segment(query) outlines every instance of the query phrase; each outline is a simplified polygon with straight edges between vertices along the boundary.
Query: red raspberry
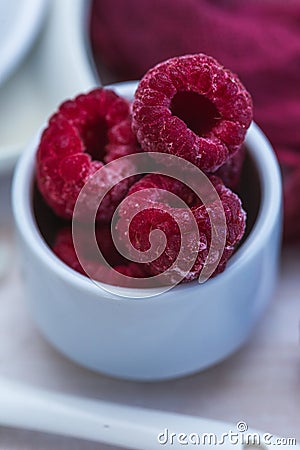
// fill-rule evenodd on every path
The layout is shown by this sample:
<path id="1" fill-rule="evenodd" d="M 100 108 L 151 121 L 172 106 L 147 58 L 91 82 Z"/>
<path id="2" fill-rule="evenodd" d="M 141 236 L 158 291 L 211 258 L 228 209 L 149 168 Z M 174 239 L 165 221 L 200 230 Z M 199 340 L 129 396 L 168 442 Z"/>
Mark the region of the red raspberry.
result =
<path id="1" fill-rule="evenodd" d="M 204 171 L 212 172 L 218 169 L 231 156 L 238 151 L 244 140 L 246 132 L 252 120 L 252 101 L 250 95 L 235 74 L 227 70 L 211 57 L 201 54 L 196 54 L 172 58 L 157 65 L 148 71 L 139 84 L 133 104 L 133 128 L 144 151 L 149 151 L 170 153 L 188 160 Z"/>
<path id="2" fill-rule="evenodd" d="M 238 191 L 241 179 L 243 165 L 245 158 L 245 148 L 242 146 L 239 150 L 222 165 L 214 174 L 221 178 L 226 187 L 227 187 L 234 191 Z"/>
<path id="3" fill-rule="evenodd" d="M 129 227 L 129 237 L 134 248 L 142 252 L 150 249 L 149 233 L 156 229 L 161 230 L 165 235 L 167 241 L 165 250 L 159 257 L 145 265 L 151 275 L 157 275 L 165 272 L 175 262 L 178 255 L 181 243 L 181 236 L 178 222 L 188 237 L 188 244 L 184 251 L 185 256 L 195 255 L 195 262 L 189 273 L 185 276 L 183 281 L 190 281 L 198 278 L 208 254 L 211 240 L 211 225 L 207 210 L 198 198 L 192 195 L 189 188 L 183 187 L 182 183 L 161 175 L 151 174 L 146 176 L 132 186 L 120 208 L 119 214 L 120 218 L 117 224 L 117 230 L 120 236 L 124 236 Z M 218 193 L 224 209 L 227 227 L 226 245 L 221 259 L 213 275 L 223 271 L 229 258 L 244 235 L 246 215 L 242 208 L 241 202 L 238 196 L 229 190 L 217 176 L 211 176 L 210 180 Z M 171 191 L 183 199 L 188 205 L 197 223 L 200 241 L 195 242 L 195 233 L 191 232 L 190 217 L 186 213 L 186 208 L 175 208 L 170 204 L 162 205 L 160 198 L 153 190 L 148 198 L 144 191 L 150 187 L 154 187 Z M 180 275 L 182 268 L 180 261 L 178 261 L 168 278 L 169 283 L 178 282 L 178 274 Z M 140 195 L 131 197 L 132 194 L 140 191 Z M 215 204 L 210 204 L 212 212 Z M 131 213 L 138 211 L 135 215 Z M 130 256 L 130 247 L 128 251 Z"/>
<path id="4" fill-rule="evenodd" d="M 84 275 L 92 276 L 92 278 L 103 283 L 115 285 L 118 280 L 114 271 L 96 261 L 93 257 L 93 252 L 88 248 L 86 238 L 83 230 L 80 242 L 83 246 L 84 254 L 80 255 L 80 259 L 83 264 L 83 267 L 79 261 L 74 246 L 71 229 L 72 228 L 66 227 L 58 231 L 53 247 L 53 251 L 63 262 L 76 271 Z M 118 272 L 132 278 L 141 278 L 146 276 L 143 265 L 126 261 L 117 251 L 112 240 L 109 226 L 96 227 L 96 236 L 98 245 L 106 261 Z M 123 287 L 130 287 L 134 282 L 131 282 L 130 279 L 124 281 Z"/>
<path id="5" fill-rule="evenodd" d="M 71 218 L 78 195 L 82 188 L 94 173 L 106 163 L 121 156 L 137 152 L 139 147 L 131 130 L 130 107 L 129 103 L 112 91 L 100 88 L 63 103 L 57 112 L 50 118 L 48 126 L 42 134 L 37 154 L 37 181 L 39 189 L 47 203 L 57 215 L 67 219 Z M 109 220 L 115 208 L 125 195 L 134 179 L 130 178 L 119 183 L 105 200 L 98 213 L 98 220 Z M 127 163 L 119 165 L 119 171 L 126 177 Z M 98 183 L 105 185 L 108 180 L 102 180 L 98 178 Z"/>

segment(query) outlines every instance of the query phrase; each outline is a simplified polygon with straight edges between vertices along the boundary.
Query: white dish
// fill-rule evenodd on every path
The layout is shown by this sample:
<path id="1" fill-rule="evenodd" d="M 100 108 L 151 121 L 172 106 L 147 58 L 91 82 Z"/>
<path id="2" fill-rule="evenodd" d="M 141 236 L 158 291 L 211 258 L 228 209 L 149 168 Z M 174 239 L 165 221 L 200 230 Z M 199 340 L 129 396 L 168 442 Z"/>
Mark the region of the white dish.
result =
<path id="1" fill-rule="evenodd" d="M 20 67 L 0 88 L 0 176 L 11 171 L 23 149 L 31 138 L 62 101 L 80 92 L 86 91 L 99 84 L 98 80 L 90 62 L 88 49 L 86 43 L 87 34 L 86 27 L 87 2 L 83 0 L 52 0 L 49 4 L 47 19 L 45 23 L 45 27 L 37 45 L 29 57 Z M 46 0 L 26 0 L 22 1 L 10 1 L 14 5 L 18 5 L 21 13 L 27 4 L 27 12 L 23 17 L 34 15 L 34 5 L 46 4 Z M 4 5 L 11 4 L 5 0 L 0 0 L 0 14 L 5 12 Z M 32 27 L 33 18 L 29 18 L 27 23 Z M 1 55 L 2 44 L 0 40 L 0 57 Z M 0 39 L 2 36 L 2 32 L 0 27 Z M 32 40 L 34 35 L 32 29 Z"/>
<path id="2" fill-rule="evenodd" d="M 20 153 L 35 131 L 40 126 L 47 116 L 48 109 L 46 104 L 42 100 L 37 84 L 34 62 L 32 56 L 30 59 L 24 63 L 17 72 L 4 83 L 0 89 L 0 176 L 12 170 L 17 159 Z"/>
<path id="3" fill-rule="evenodd" d="M 42 23 L 43 16 L 46 8 L 47 0 L 0 0 L 0 86 L 6 80 L 19 64 L 31 47 L 39 30 Z"/>

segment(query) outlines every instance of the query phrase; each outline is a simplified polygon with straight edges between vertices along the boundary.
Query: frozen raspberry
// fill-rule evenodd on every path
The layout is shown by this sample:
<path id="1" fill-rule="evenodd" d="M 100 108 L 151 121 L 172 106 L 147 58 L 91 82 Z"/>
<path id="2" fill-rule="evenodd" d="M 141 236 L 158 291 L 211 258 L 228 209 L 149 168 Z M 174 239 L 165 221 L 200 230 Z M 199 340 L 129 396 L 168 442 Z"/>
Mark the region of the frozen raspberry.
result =
<path id="1" fill-rule="evenodd" d="M 211 226 L 208 211 L 198 198 L 192 195 L 190 189 L 182 186 L 181 182 L 170 179 L 161 175 L 149 174 L 140 180 L 131 187 L 119 211 L 119 220 L 117 224 L 117 230 L 122 237 L 129 230 L 130 241 L 133 247 L 142 253 L 150 249 L 149 233 L 155 230 L 161 230 L 166 238 L 166 246 L 162 254 L 157 258 L 145 264 L 146 268 L 152 276 L 163 273 L 170 268 L 175 261 L 174 266 L 168 276 L 168 283 L 178 282 L 183 270 L 181 261 L 176 261 L 180 249 L 182 237 L 178 223 L 182 224 L 181 228 L 187 237 L 187 245 L 184 249 L 184 257 L 194 256 L 195 262 L 189 273 L 184 275 L 180 280 L 189 281 L 198 278 L 209 251 L 211 238 Z M 210 180 L 214 186 L 221 200 L 225 213 L 227 228 L 226 244 L 220 261 L 213 275 L 223 271 L 229 258 L 244 235 L 246 215 L 242 208 L 241 202 L 238 196 L 225 187 L 221 179 L 211 175 Z M 160 196 L 153 189 L 148 197 L 144 190 L 155 186 L 159 189 L 169 190 L 183 199 L 187 204 L 187 208 L 176 208 L 171 204 L 162 204 Z M 195 231 L 192 230 L 190 217 L 187 213 L 188 206 L 196 221 L 200 238 L 195 241 Z M 214 212 L 214 203 L 208 206 Z M 128 255 L 131 250 L 128 246 Z"/>
<path id="2" fill-rule="evenodd" d="M 241 179 L 243 165 L 245 158 L 245 149 L 243 145 L 239 150 L 224 163 L 214 174 L 221 178 L 226 187 L 227 187 L 234 191 L 238 191 Z"/>
<path id="3" fill-rule="evenodd" d="M 110 226 L 102 224 L 101 225 L 97 225 L 95 230 L 97 243 L 101 252 L 110 266 L 121 265 L 126 261 L 115 248 L 111 235 Z M 73 241 L 71 226 L 67 226 L 58 230 L 53 248 L 56 253 L 57 249 L 63 260 L 63 254 L 68 259 L 68 249 L 72 249 L 72 252 L 75 251 Z M 86 231 L 83 225 L 80 229 L 80 235 L 76 237 L 77 246 L 79 244 L 84 259 L 90 260 L 98 256 L 94 256 L 94 250 L 90 248 L 90 244 L 87 237 Z M 75 231 L 79 231 L 78 226 Z M 72 264 L 68 264 L 71 266 L 74 268 Z"/>
<path id="4" fill-rule="evenodd" d="M 172 58 L 157 65 L 148 71 L 139 84 L 133 104 L 133 129 L 144 151 L 149 151 L 170 153 L 188 160 L 204 171 L 213 172 L 226 162 L 230 156 L 234 155 L 242 145 L 247 130 L 252 120 L 252 101 L 250 95 L 240 81 L 237 76 L 222 66 L 214 58 L 201 54 L 196 54 Z"/>
<path id="5" fill-rule="evenodd" d="M 110 90 L 100 88 L 63 103 L 57 112 L 50 118 L 48 126 L 42 134 L 37 154 L 37 181 L 39 189 L 47 203 L 58 216 L 69 219 L 72 215 L 77 198 L 82 188 L 92 175 L 106 163 L 122 156 L 137 152 L 139 147 L 131 130 L 130 107 L 128 102 Z M 98 213 L 98 220 L 109 220 L 112 212 L 125 195 L 134 179 L 130 178 L 120 183 L 110 191 L 110 196 L 105 201 Z M 127 164 L 120 163 L 118 170 L 126 179 Z M 104 185 L 108 182 L 97 176 L 97 182 Z"/>
<path id="6" fill-rule="evenodd" d="M 58 231 L 53 247 L 54 253 L 66 264 L 74 270 L 84 275 L 92 276 L 93 279 L 105 283 L 114 285 L 118 283 L 117 276 L 113 270 L 96 261 L 92 250 L 88 248 L 84 232 L 84 228 L 81 238 L 80 243 L 83 247 L 83 255 L 80 255 L 81 264 L 78 259 L 74 246 L 71 229 L 70 227 L 65 227 Z M 96 236 L 98 245 L 104 257 L 110 266 L 130 279 L 123 281 L 123 287 L 129 287 L 134 283 L 134 279 L 131 284 L 130 278 L 141 278 L 146 276 L 143 265 L 128 261 L 119 254 L 114 245 L 111 237 L 110 228 L 107 226 L 96 227 Z"/>
<path id="7" fill-rule="evenodd" d="M 115 270 L 120 273 L 127 276 L 128 277 L 139 278 L 143 278 L 148 276 L 146 273 L 144 268 L 142 264 L 139 264 L 134 262 L 130 262 L 127 264 L 120 265 L 114 267 Z M 112 275 L 111 280 L 113 277 Z M 129 282 L 128 285 L 126 286 L 129 286 Z"/>

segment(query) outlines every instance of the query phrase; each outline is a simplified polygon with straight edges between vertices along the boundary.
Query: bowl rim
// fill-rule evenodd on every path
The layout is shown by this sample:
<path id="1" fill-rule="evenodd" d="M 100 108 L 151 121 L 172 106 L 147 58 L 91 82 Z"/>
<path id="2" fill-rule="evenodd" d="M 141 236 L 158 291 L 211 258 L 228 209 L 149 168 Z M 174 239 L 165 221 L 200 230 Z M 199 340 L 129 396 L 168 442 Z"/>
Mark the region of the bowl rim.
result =
<path id="1" fill-rule="evenodd" d="M 106 297 L 110 299 L 119 299 L 123 301 L 135 301 L 137 296 L 139 301 L 155 301 L 155 288 L 144 289 L 136 288 L 120 288 L 120 292 L 124 292 L 125 296 L 112 294 L 103 289 L 99 290 L 99 285 L 87 277 L 78 273 L 69 267 L 56 256 L 47 244 L 39 231 L 34 215 L 32 201 L 32 196 L 34 181 L 35 155 L 42 129 L 41 129 L 24 151 L 18 163 L 13 177 L 12 198 L 13 215 L 17 229 L 22 238 L 40 260 L 45 265 L 60 278 L 82 290 L 88 290 L 96 294 L 95 298 L 101 291 L 101 297 Z M 280 169 L 273 149 L 268 139 L 257 125 L 253 121 L 245 138 L 245 145 L 253 160 L 259 177 L 261 190 L 261 199 L 258 214 L 254 224 L 248 236 L 230 259 L 224 272 L 202 284 L 201 289 L 214 286 L 230 277 L 237 267 L 241 268 L 263 246 L 267 236 L 274 226 L 278 216 L 282 217 L 282 189 Z M 114 85 L 116 92 L 124 94 L 133 87 L 133 82 L 124 82 Z M 188 290 L 195 287 L 195 281 L 190 283 L 176 285 L 176 290 L 179 295 L 182 289 Z M 153 292 L 153 296 L 139 296 L 141 292 Z"/>

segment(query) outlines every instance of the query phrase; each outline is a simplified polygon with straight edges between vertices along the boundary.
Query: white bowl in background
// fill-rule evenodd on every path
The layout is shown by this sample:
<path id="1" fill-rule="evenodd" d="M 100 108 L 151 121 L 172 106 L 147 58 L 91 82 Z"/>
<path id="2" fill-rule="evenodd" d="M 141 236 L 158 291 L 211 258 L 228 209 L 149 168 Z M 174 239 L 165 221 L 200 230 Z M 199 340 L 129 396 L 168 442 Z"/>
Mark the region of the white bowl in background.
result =
<path id="1" fill-rule="evenodd" d="M 24 39 L 23 57 L 36 38 L 35 45 L 28 57 L 7 81 L 1 71 L 2 45 L 0 41 L 0 85 L 3 78 L 4 83 L 0 87 L 0 176 L 11 172 L 19 156 L 32 137 L 61 102 L 79 92 L 83 92 L 100 84 L 93 66 L 88 43 L 87 16 L 89 12 L 89 2 L 82 0 L 30 0 L 14 1 L 0 0 L 0 13 L 6 9 L 19 7 L 19 11 L 22 15 L 22 25 L 18 31 L 17 38 L 21 40 L 21 33 L 25 33 L 25 24 L 30 28 L 30 38 Z M 42 10 L 44 5 L 48 5 L 46 21 L 42 23 Z M 21 51 L 17 59 L 15 55 L 14 64 L 21 61 Z M 38 34 L 38 26 L 43 25 L 42 33 Z M 16 38 L 14 38 L 10 44 L 11 48 Z M 7 70 L 4 75 L 9 75 Z M 0 27 L 0 38 L 2 36 Z M 12 31 L 16 31 L 14 26 Z"/>
<path id="2" fill-rule="evenodd" d="M 25 57 L 33 44 L 42 24 L 48 1 L 48 0 L 18 0 L 0 0 L 0 87 L 11 74 Z"/>
<path id="3" fill-rule="evenodd" d="M 90 9 L 90 1 L 82 0 L 53 0 L 46 32 L 43 37 L 38 54 L 40 62 L 39 67 L 39 77 L 41 84 L 45 89 L 45 97 L 50 107 L 51 104 L 53 110 L 66 98 L 75 96 L 79 92 L 83 92 L 99 85 L 99 80 L 91 58 L 90 47 L 88 39 L 88 16 Z"/>
<path id="4" fill-rule="evenodd" d="M 100 288 L 88 278 L 74 271 L 57 258 L 46 243 L 37 225 L 33 204 L 35 161 L 38 137 L 30 144 L 22 156 L 14 176 L 13 193 L 14 216 L 19 237 L 27 297 L 32 315 L 39 328 L 51 344 L 69 358 L 86 367 L 112 376 L 130 379 L 152 381 L 177 377 L 201 370 L 225 358 L 237 349 L 246 341 L 269 301 L 277 279 L 281 230 L 281 179 L 278 163 L 269 142 L 257 126 L 252 124 L 246 138 L 248 161 L 244 179 L 246 186 L 245 203 L 256 217 L 247 237 L 230 260 L 225 271 L 201 285 L 196 282 L 180 285 L 155 297 L 133 298 L 137 291 L 132 289 L 132 297 L 120 297 Z M 128 97 L 132 97 L 136 84 L 123 82 L 116 90 Z M 255 192 L 259 188 L 260 194 L 255 197 Z"/>

